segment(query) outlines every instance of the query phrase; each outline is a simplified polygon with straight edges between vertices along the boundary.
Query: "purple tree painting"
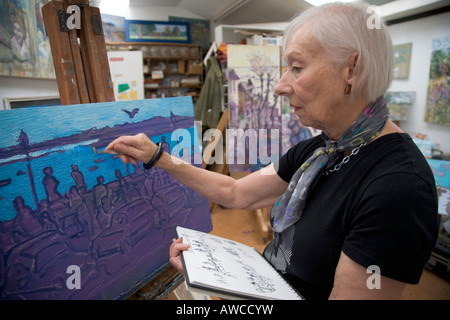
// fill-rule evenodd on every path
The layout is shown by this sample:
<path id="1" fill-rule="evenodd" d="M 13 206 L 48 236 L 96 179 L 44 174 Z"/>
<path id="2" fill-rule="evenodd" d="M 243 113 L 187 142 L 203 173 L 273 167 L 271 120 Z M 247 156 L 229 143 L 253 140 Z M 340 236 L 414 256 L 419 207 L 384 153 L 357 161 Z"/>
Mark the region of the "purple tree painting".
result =
<path id="1" fill-rule="evenodd" d="M 262 152 L 266 155 L 275 154 L 280 155 L 280 136 L 282 119 L 281 114 L 281 106 L 278 96 L 274 94 L 274 88 L 280 77 L 280 47 L 274 46 L 230 45 L 227 48 L 228 60 L 228 73 L 229 89 L 228 96 L 230 116 L 229 128 L 237 130 L 237 142 L 235 146 L 235 154 L 246 154 L 245 160 L 241 163 L 236 159 L 229 159 L 229 165 L 230 171 L 256 171 L 265 165 L 260 162 Z M 239 136 L 239 132 L 248 139 L 248 143 L 243 143 L 243 138 Z"/>

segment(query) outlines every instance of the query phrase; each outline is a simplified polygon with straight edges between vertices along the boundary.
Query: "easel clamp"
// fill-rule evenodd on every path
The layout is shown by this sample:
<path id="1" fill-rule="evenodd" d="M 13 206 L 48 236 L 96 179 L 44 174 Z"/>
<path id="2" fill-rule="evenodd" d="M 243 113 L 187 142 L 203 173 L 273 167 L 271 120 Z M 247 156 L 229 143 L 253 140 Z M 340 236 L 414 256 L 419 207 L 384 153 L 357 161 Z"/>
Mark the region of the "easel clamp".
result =
<path id="1" fill-rule="evenodd" d="M 67 22 L 70 17 L 71 17 L 72 13 L 67 13 L 66 11 L 62 10 L 57 10 L 57 12 L 59 23 L 59 27 L 61 32 L 70 32 L 71 29 L 67 26 Z"/>
<path id="2" fill-rule="evenodd" d="M 59 28 L 61 32 L 70 32 L 73 28 L 69 27 L 68 22 L 72 15 L 75 14 L 75 19 L 80 19 L 80 12 L 79 7 L 87 6 L 87 4 L 78 2 L 68 1 L 69 6 L 68 6 L 66 11 L 62 10 L 57 10 L 57 12 L 59 23 Z M 91 19 L 93 30 L 95 35 L 103 35 L 102 28 L 102 24 L 100 15 L 91 14 Z M 72 12 L 72 10 L 68 11 L 72 6 L 78 7 L 78 10 L 75 10 L 75 13 Z M 77 30 L 82 27 L 76 26 Z"/>

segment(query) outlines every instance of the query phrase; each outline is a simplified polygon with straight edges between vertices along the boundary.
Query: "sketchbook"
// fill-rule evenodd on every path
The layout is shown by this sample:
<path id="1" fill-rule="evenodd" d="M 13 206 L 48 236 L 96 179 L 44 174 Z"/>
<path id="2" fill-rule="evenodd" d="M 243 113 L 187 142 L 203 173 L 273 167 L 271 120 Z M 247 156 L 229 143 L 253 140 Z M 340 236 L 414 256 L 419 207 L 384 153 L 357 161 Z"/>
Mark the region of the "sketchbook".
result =
<path id="1" fill-rule="evenodd" d="M 190 245 L 189 249 L 181 253 L 181 258 L 188 290 L 211 295 L 228 299 L 256 299 L 279 300 L 303 300 L 302 296 L 296 292 L 273 267 L 256 249 L 234 241 L 202 232 L 177 226 L 176 230 L 179 237 L 183 237 L 183 242 Z"/>

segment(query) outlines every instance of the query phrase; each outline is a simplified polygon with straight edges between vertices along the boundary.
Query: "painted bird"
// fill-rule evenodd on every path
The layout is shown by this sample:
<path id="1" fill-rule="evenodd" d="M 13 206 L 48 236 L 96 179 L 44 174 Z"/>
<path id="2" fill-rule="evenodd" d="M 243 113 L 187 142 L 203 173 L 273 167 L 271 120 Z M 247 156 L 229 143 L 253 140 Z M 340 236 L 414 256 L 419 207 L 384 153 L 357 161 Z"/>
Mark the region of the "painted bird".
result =
<path id="1" fill-rule="evenodd" d="M 122 111 L 123 111 L 129 115 L 130 119 L 134 118 L 134 116 L 138 113 L 139 109 L 137 108 L 136 108 L 131 111 L 125 110 L 127 109 L 122 109 Z"/>

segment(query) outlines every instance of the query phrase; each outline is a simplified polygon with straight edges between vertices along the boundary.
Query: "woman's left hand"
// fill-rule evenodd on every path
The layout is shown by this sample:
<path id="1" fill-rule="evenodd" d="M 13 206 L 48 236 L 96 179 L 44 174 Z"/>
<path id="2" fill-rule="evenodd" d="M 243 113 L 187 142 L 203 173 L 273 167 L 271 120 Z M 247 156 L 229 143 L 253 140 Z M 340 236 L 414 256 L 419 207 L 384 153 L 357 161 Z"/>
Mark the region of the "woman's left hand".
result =
<path id="1" fill-rule="evenodd" d="M 180 254 L 180 252 L 184 251 L 189 249 L 190 245 L 182 242 L 184 240 L 181 238 L 177 239 L 173 239 L 172 242 L 169 253 L 171 265 L 176 269 L 182 274 L 184 274 Z"/>

